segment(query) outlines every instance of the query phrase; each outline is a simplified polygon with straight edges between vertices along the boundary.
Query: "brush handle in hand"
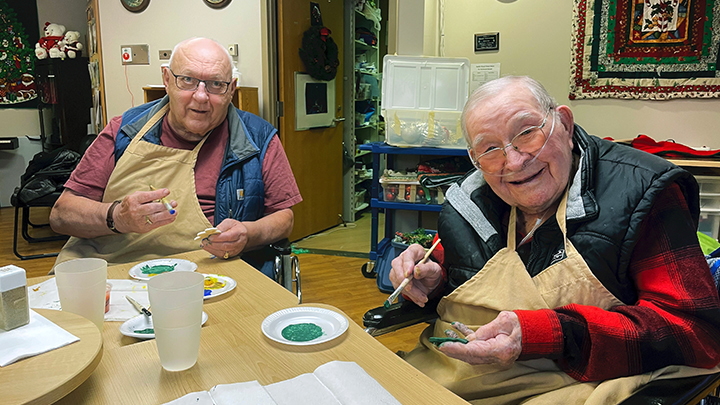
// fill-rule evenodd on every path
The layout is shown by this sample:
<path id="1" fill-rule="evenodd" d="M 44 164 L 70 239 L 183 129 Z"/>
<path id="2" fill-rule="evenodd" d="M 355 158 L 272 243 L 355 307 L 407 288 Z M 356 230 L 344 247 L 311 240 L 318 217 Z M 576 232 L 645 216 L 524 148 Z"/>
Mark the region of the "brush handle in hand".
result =
<path id="1" fill-rule="evenodd" d="M 391 305 L 400 294 L 410 281 L 412 278 L 412 273 L 402 281 L 402 282 L 394 292 L 387 298 L 388 305 Z M 440 239 L 438 238 L 429 250 L 426 252 L 424 256 L 416 265 L 424 264 L 432 253 L 436 247 L 440 243 Z"/>

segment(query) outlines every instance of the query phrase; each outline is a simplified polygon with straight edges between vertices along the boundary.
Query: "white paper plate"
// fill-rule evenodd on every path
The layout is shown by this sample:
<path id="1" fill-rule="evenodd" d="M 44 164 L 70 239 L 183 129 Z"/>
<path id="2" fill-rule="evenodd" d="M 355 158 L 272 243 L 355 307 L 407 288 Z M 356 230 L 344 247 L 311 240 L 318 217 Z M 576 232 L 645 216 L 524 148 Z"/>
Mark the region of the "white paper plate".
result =
<path id="1" fill-rule="evenodd" d="M 197 263 L 182 259 L 164 258 L 165 259 L 158 259 L 146 261 L 133 266 L 129 271 L 130 278 L 131 277 L 138 280 L 146 281 L 158 274 L 146 274 L 142 272 L 142 269 L 146 267 L 152 268 L 154 266 L 174 266 L 174 271 L 195 271 L 197 268 Z"/>
<path id="2" fill-rule="evenodd" d="M 155 337 L 154 333 L 136 333 L 136 331 L 153 328 L 152 318 L 141 314 L 128 320 L 121 325 L 119 330 L 123 335 L 140 339 L 154 339 Z M 208 319 L 207 313 L 203 311 L 201 324 L 205 324 Z"/>
<path id="3" fill-rule="evenodd" d="M 226 293 L 232 290 L 237 286 L 237 282 L 233 279 L 229 277 L 223 275 L 213 274 L 202 274 L 205 276 L 204 299 L 213 298 Z"/>
<path id="4" fill-rule="evenodd" d="M 263 322 L 261 326 L 262 332 L 269 338 L 277 342 L 290 345 L 311 345 L 323 343 L 334 339 L 342 335 L 347 329 L 349 324 L 347 319 L 339 313 L 324 308 L 310 307 L 294 307 L 278 311 L 268 316 Z M 310 341 L 300 342 L 287 340 L 282 335 L 282 330 L 289 325 L 300 323 L 312 323 L 317 325 L 322 328 L 323 334 L 319 337 Z"/>

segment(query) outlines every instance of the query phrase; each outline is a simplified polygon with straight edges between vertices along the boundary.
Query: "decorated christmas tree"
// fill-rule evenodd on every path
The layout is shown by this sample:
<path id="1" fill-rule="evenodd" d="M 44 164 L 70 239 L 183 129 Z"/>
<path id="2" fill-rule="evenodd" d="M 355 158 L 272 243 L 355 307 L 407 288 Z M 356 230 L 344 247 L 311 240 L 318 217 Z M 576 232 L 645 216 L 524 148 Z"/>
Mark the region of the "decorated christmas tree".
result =
<path id="1" fill-rule="evenodd" d="M 15 13 L 7 4 L 5 0 L 0 0 L 0 104 L 14 104 L 28 101 L 37 97 L 34 76 L 34 51 L 24 30 Z"/>

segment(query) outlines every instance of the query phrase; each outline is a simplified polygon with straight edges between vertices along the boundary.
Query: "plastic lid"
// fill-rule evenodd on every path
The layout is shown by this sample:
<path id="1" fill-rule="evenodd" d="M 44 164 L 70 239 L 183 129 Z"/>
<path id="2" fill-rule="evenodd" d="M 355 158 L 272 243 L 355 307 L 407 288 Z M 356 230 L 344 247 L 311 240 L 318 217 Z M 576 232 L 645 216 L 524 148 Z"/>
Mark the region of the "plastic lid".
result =
<path id="1" fill-rule="evenodd" d="M 23 287 L 27 285 L 26 274 L 25 270 L 19 267 L 12 265 L 8 265 L 0 268 L 0 292 L 3 292 L 15 289 L 19 287 Z"/>

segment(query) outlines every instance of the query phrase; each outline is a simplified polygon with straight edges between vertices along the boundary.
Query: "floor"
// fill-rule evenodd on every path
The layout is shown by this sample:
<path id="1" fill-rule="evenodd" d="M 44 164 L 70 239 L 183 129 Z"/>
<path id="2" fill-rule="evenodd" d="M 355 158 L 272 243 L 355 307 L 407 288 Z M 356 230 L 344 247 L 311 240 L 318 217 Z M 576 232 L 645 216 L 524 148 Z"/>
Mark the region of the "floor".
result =
<path id="1" fill-rule="evenodd" d="M 299 242 L 300 246 L 321 246 L 325 249 L 340 252 L 345 249 L 349 252 L 365 253 L 363 257 L 353 257 L 306 253 L 298 254 L 301 272 L 301 281 L 304 304 L 316 302 L 335 306 L 347 314 L 350 319 L 362 326 L 362 315 L 368 310 L 381 305 L 388 295 L 378 290 L 375 279 L 365 278 L 361 272 L 362 265 L 367 262 L 367 252 L 369 252 L 369 235 L 370 223 L 368 214 L 363 216 L 355 227 L 330 232 Z M 25 269 L 29 277 L 44 276 L 53 266 L 55 258 L 47 258 L 28 260 L 20 260 L 14 255 L 12 248 L 14 216 L 14 207 L 0 208 L 0 266 L 13 264 Z M 394 352 L 400 350 L 409 351 L 416 345 L 419 334 L 426 325 L 420 324 L 378 337 L 378 341 Z M 64 242 L 50 242 L 30 244 L 19 236 L 18 250 L 23 254 L 54 252 L 59 251 Z M 31 222 L 38 224 L 46 222 L 49 209 L 36 208 L 31 211 Z M 30 229 L 31 236 L 52 235 L 51 229 Z M 333 243 L 340 241 L 336 246 Z"/>
<path id="2" fill-rule="evenodd" d="M 296 248 L 307 249 L 311 253 L 337 255 L 351 257 L 358 257 L 367 258 L 370 251 L 371 221 L 372 218 L 370 210 L 364 210 L 356 219 L 354 223 L 343 224 L 317 234 L 309 236 L 293 243 Z M 381 234 L 384 230 L 384 213 L 378 213 L 378 228 Z"/>

